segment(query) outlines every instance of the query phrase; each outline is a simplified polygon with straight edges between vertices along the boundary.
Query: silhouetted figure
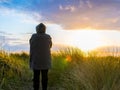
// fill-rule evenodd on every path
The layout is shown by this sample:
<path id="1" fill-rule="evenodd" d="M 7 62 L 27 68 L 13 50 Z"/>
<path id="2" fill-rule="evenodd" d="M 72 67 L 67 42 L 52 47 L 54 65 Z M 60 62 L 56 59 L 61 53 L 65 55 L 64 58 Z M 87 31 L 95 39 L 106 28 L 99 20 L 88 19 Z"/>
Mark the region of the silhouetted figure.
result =
<path id="1" fill-rule="evenodd" d="M 39 90 L 40 80 L 39 82 L 40 78 L 40 74 L 41 72 L 42 82 L 42 90 L 47 90 L 48 76 L 48 71 L 51 67 L 51 54 L 50 49 L 52 45 L 51 37 L 47 34 L 45 33 L 46 31 L 46 26 L 42 23 L 40 23 L 40 24 L 36 26 L 36 32 L 38 33 L 33 34 L 30 40 L 30 67 L 33 71 L 34 75 L 33 80 L 33 86 L 34 90 Z"/>

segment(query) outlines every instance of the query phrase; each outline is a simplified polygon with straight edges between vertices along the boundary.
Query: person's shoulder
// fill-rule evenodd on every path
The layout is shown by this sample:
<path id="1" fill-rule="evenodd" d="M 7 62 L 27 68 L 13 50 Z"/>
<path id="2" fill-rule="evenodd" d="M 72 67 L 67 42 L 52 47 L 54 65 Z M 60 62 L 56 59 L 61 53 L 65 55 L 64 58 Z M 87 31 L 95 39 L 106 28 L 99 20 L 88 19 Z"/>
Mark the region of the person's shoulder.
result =
<path id="1" fill-rule="evenodd" d="M 38 34 L 34 33 L 33 32 L 32 36 L 36 36 Z"/>
<path id="2" fill-rule="evenodd" d="M 52 37 L 48 34 L 45 34 L 46 37 L 50 38 Z"/>
<path id="3" fill-rule="evenodd" d="M 31 37 L 36 37 L 38 35 L 35 33 L 31 35 L 33 36 Z"/>
<path id="4" fill-rule="evenodd" d="M 37 34 L 35 32 L 33 35 L 32 33 L 31 39 L 33 39 L 37 38 Z"/>

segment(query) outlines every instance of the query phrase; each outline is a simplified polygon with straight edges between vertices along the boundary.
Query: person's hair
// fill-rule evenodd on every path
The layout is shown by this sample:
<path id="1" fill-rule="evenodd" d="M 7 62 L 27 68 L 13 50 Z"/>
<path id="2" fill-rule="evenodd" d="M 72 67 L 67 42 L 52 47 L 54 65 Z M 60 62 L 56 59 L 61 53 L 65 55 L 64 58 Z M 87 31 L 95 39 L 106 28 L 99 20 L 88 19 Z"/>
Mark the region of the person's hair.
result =
<path id="1" fill-rule="evenodd" d="M 46 31 L 46 26 L 42 23 L 40 23 L 40 24 L 36 26 L 36 32 L 39 33 L 45 33 Z"/>

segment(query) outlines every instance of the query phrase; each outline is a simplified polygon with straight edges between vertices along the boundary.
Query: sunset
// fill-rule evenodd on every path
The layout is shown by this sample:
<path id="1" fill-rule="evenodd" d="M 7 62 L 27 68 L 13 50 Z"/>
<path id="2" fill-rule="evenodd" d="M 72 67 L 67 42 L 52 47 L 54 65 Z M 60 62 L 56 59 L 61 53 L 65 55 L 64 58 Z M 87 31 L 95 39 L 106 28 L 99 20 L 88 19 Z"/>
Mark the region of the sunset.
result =
<path id="1" fill-rule="evenodd" d="M 62 0 L 58 1 L 54 0 L 28 0 L 30 1 L 23 0 L 17 1 L 19 0 L 0 0 L 0 43 L 5 44 L 0 47 L 7 50 L 14 51 L 29 51 L 29 40 L 32 34 L 35 33 L 35 26 L 42 22 L 46 24 L 47 28 L 47 33 L 50 34 L 53 40 L 53 49 L 54 51 L 54 46 L 60 44 L 66 45 L 70 45 L 74 47 L 78 47 L 83 50 L 89 50 L 97 48 L 105 45 L 105 46 L 109 45 L 110 46 L 120 46 L 120 39 L 119 41 L 120 34 L 119 29 L 120 31 L 119 24 L 120 15 L 119 8 L 119 0 L 104 0 L 106 1 L 100 0 Z"/>
<path id="2" fill-rule="evenodd" d="M 50 56 L 49 57 L 49 64 L 51 63 L 52 68 L 48 75 L 50 79 L 48 82 L 48 90 L 120 90 L 120 81 L 119 77 L 120 73 L 120 0 L 0 0 L 0 68 L 0 72 L 2 72 L 0 75 L 0 90 L 33 90 L 32 84 L 32 80 L 31 78 L 33 74 L 30 69 L 29 64 L 31 65 L 31 52 L 33 56 L 33 54 L 37 53 L 36 57 L 42 55 L 45 51 L 38 48 L 43 48 L 39 45 L 44 45 L 45 50 L 49 47 L 49 52 L 46 57 Z M 36 26 L 40 25 L 44 25 L 38 28 L 44 28 L 46 30 L 45 35 L 50 44 L 45 48 L 44 41 L 37 42 L 36 46 L 32 46 L 35 39 L 34 35 L 39 35 Z M 36 51 L 31 51 L 31 47 L 37 48 Z M 12 82 L 14 77 L 16 82 Z"/>

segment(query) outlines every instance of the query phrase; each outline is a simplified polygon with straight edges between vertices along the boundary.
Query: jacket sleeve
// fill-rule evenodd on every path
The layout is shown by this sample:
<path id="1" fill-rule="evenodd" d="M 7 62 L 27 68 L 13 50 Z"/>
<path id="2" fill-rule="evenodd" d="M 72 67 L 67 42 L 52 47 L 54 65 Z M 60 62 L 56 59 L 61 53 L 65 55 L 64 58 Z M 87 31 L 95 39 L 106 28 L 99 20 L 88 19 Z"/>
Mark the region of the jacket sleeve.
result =
<path id="1" fill-rule="evenodd" d="M 32 36 L 30 40 L 29 41 L 30 47 L 30 51 L 29 52 L 30 56 L 29 63 L 31 69 L 32 65 L 31 67 L 32 63 L 32 51 L 31 46 Z"/>
<path id="2" fill-rule="evenodd" d="M 52 46 L 52 38 L 50 36 L 50 49 Z"/>

